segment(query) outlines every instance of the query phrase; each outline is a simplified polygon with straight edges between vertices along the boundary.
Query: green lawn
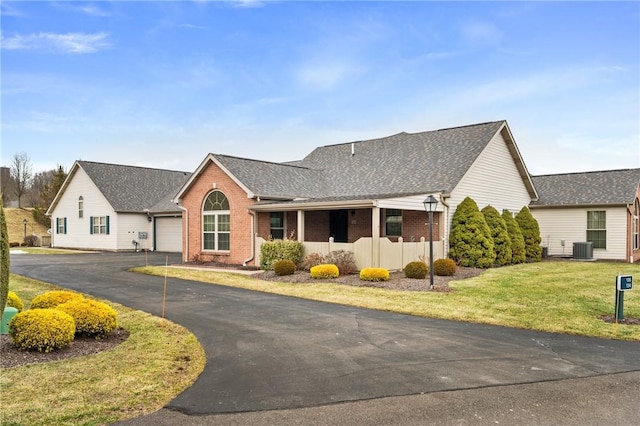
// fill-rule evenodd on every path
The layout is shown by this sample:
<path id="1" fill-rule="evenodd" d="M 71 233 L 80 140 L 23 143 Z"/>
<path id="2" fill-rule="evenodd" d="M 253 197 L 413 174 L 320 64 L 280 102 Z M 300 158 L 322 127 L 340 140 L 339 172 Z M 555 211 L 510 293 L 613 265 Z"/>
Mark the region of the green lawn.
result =
<path id="1" fill-rule="evenodd" d="M 613 315 L 615 299 L 615 276 L 620 273 L 634 276 L 635 289 L 625 293 L 625 318 L 640 318 L 640 265 L 603 262 L 546 261 L 540 263 L 526 264 L 486 270 L 480 277 L 449 283 L 453 291 L 448 293 L 432 292 L 416 292 L 357 287 L 326 283 L 310 284 L 297 284 L 268 282 L 236 274 L 215 272 L 185 268 L 169 268 L 167 274 L 172 277 L 194 280 L 316 300 L 427 317 L 491 324 L 544 331 L 640 341 L 640 325 L 613 324 L 602 321 L 599 317 L 605 315 Z M 142 267 L 134 270 L 143 273 L 165 275 L 165 267 Z"/>
<path id="2" fill-rule="evenodd" d="M 93 355 L 0 370 L 0 392 L 1 396 L 0 425 L 90 425 L 107 424 L 153 412 L 161 408 L 194 382 L 204 368 L 205 358 L 203 349 L 193 334 L 175 323 L 115 304 L 108 302 L 118 311 L 118 324 L 130 332 L 129 338 L 114 349 Z M 10 289 L 18 294 L 27 307 L 33 297 L 56 287 L 34 280 L 11 274 Z"/>

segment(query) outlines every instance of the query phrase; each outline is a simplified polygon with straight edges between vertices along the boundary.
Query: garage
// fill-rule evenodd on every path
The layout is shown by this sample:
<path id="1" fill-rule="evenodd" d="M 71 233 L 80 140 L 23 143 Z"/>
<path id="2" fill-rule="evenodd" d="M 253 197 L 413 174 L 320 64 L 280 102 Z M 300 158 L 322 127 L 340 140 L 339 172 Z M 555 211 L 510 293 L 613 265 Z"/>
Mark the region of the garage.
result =
<path id="1" fill-rule="evenodd" d="M 155 217 L 155 251 L 172 252 L 182 252 L 182 217 Z"/>

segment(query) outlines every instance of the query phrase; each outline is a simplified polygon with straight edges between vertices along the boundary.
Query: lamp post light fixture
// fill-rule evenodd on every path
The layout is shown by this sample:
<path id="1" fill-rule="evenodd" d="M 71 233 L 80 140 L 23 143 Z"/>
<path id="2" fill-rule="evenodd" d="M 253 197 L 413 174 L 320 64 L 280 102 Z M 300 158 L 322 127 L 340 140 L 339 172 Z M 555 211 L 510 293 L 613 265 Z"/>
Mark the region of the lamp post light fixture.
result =
<path id="1" fill-rule="evenodd" d="M 436 198 L 431 194 L 423 201 L 425 210 L 428 214 L 429 218 L 429 245 L 430 251 L 429 262 L 430 284 L 430 288 L 433 289 L 434 285 L 433 260 L 433 212 L 436 210 L 438 202 Z"/>
<path id="2" fill-rule="evenodd" d="M 28 220 L 25 218 L 24 220 L 23 218 L 24 232 L 24 239 L 26 239 L 27 227 Z"/>

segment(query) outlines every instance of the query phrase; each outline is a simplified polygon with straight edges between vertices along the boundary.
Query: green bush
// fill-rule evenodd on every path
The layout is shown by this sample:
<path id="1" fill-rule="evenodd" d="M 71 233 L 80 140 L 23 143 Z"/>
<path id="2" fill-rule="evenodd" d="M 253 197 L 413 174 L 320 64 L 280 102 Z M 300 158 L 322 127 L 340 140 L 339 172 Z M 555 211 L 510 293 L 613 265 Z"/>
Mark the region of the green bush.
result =
<path id="1" fill-rule="evenodd" d="M 88 299 L 75 299 L 59 305 L 55 308 L 73 317 L 75 324 L 75 333 L 79 335 L 94 336 L 100 338 L 107 337 L 111 332 L 117 328 L 117 312 L 110 306 L 106 303 Z"/>
<path id="2" fill-rule="evenodd" d="M 433 264 L 434 274 L 438 276 L 454 276 L 457 268 L 455 262 L 451 259 L 445 259 L 443 258 L 435 260 Z"/>
<path id="3" fill-rule="evenodd" d="M 279 276 L 289 275 L 293 275 L 297 266 L 289 259 L 285 259 L 283 260 L 279 260 L 274 263 L 274 272 Z"/>
<path id="4" fill-rule="evenodd" d="M 412 261 L 405 266 L 403 270 L 405 277 L 409 278 L 418 279 L 424 279 L 429 271 L 429 267 L 425 262 L 419 261 Z"/>
<path id="5" fill-rule="evenodd" d="M 16 309 L 20 312 L 24 309 L 24 303 L 16 293 L 12 291 L 9 291 L 8 294 L 6 305 L 12 307 Z"/>
<path id="6" fill-rule="evenodd" d="M 301 264 L 301 269 L 306 271 L 310 271 L 311 267 L 321 264 L 326 263 L 325 258 L 322 254 L 318 253 L 311 253 L 304 258 Z"/>
<path id="7" fill-rule="evenodd" d="M 374 282 L 385 281 L 389 280 L 389 271 L 383 268 L 379 268 L 369 267 L 370 268 L 365 268 L 361 270 L 359 276 L 361 280 Z"/>
<path id="8" fill-rule="evenodd" d="M 322 264 L 311 267 L 310 274 L 313 279 L 319 279 L 336 278 L 340 276 L 339 270 L 337 266 L 333 264 Z"/>
<path id="9" fill-rule="evenodd" d="M 505 210 L 502 215 L 511 241 L 512 255 L 511 263 L 514 264 L 524 263 L 526 259 L 524 238 L 518 224 L 509 210 Z"/>
<path id="10" fill-rule="evenodd" d="M 346 275 L 351 274 L 358 270 L 355 261 L 354 254 L 352 251 L 338 250 L 336 251 L 331 251 L 325 258 L 325 263 L 333 264 L 337 266 L 339 271 L 340 275 Z"/>
<path id="11" fill-rule="evenodd" d="M 458 206 L 453 216 L 451 225 L 449 257 L 462 266 L 470 267 L 489 268 L 494 264 L 495 258 L 494 245 L 491 233 L 482 213 L 480 212 L 476 203 L 471 198 L 466 197 Z"/>
<path id="12" fill-rule="evenodd" d="M 60 304 L 65 303 L 69 301 L 84 298 L 81 294 L 70 291 L 64 290 L 53 290 L 37 296 L 31 301 L 30 308 L 33 309 L 54 308 Z"/>
<path id="13" fill-rule="evenodd" d="M 484 216 L 491 233 L 494 244 L 494 251 L 496 255 L 495 264 L 499 266 L 502 266 L 510 264 L 512 260 L 512 247 L 511 240 L 508 233 L 505 221 L 497 210 L 491 206 L 486 206 L 481 211 Z"/>
<path id="14" fill-rule="evenodd" d="M 535 218 L 532 216 L 528 207 L 524 206 L 516 216 L 515 219 L 519 226 L 523 236 L 525 244 L 525 252 L 526 260 L 530 262 L 536 262 L 541 260 L 542 252 L 542 247 L 540 246 L 541 240 L 539 225 Z"/>
<path id="15" fill-rule="evenodd" d="M 13 345 L 22 350 L 36 350 L 40 352 L 48 352 L 66 347 L 69 343 L 73 341 L 75 333 L 75 323 L 73 317 L 66 313 L 56 309 L 42 308 L 44 309 L 32 309 L 21 312 L 15 315 L 9 323 L 9 332 Z"/>
<path id="16" fill-rule="evenodd" d="M 273 264 L 277 261 L 286 259 L 290 260 L 296 265 L 303 259 L 304 247 L 302 242 L 291 240 L 274 240 L 263 243 L 260 249 L 260 268 L 263 270 L 273 270 Z"/>

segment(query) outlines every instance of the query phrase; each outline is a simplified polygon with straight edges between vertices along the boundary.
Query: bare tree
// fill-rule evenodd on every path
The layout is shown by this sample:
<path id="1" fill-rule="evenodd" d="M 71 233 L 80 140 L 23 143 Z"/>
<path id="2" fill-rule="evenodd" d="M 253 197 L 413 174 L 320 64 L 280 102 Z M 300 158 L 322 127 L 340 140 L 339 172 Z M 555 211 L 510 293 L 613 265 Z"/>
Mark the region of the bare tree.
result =
<path id="1" fill-rule="evenodd" d="M 32 176 L 32 167 L 29 156 L 25 153 L 18 153 L 13 156 L 10 168 L 10 173 L 15 183 L 14 190 L 15 193 L 18 198 L 18 208 L 21 208 L 21 198 L 27 191 L 29 187 L 29 183 Z"/>

